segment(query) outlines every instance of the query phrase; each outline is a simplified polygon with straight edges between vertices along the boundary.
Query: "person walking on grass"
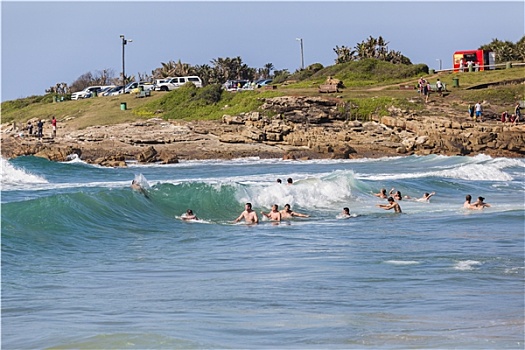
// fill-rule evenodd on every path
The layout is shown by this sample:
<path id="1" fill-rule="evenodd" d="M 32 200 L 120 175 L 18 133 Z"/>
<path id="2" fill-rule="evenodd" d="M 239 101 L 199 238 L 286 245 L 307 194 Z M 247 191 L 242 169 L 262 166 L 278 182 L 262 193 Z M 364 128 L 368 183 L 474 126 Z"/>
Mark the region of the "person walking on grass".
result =
<path id="1" fill-rule="evenodd" d="M 440 97 L 443 97 L 443 85 L 439 78 L 438 77 L 436 84 L 437 91 Z"/>

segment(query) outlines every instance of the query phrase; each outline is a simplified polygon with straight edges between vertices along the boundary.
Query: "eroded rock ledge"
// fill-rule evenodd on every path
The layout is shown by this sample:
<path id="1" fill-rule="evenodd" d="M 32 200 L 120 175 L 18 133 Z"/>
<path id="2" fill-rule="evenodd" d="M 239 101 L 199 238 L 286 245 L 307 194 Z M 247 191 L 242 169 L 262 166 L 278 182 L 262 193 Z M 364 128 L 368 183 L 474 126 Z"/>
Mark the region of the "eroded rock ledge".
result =
<path id="1" fill-rule="evenodd" d="M 243 157 L 279 158 L 294 159 L 330 158 L 341 159 L 415 154 L 472 155 L 482 153 L 494 156 L 521 157 L 525 156 L 524 126 L 504 124 L 493 120 L 478 124 L 463 117 L 434 114 L 424 111 L 419 114 L 408 110 L 390 108 L 390 116 L 372 116 L 370 121 L 349 120 L 341 100 L 335 98 L 287 96 L 267 99 L 260 110 L 239 115 L 224 115 L 221 121 L 201 121 L 197 122 L 165 121 L 159 118 L 108 126 L 96 126 L 81 130 L 73 130 L 65 123 L 59 123 L 58 136 L 54 139 L 48 136 L 39 141 L 33 137 L 19 137 L 19 131 L 11 124 L 2 124 L 2 156 L 9 158 L 24 155 L 35 155 L 55 161 L 63 161 L 75 153 L 87 162 L 108 166 L 125 166 L 127 161 L 175 163 L 182 159 L 227 159 Z"/>

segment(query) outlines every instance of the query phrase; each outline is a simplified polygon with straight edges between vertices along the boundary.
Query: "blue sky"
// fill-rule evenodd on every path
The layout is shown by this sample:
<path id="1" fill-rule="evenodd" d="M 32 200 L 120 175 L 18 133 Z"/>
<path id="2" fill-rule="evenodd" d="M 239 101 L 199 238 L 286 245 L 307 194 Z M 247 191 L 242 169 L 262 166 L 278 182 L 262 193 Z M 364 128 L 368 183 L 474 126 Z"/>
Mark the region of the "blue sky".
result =
<path id="1" fill-rule="evenodd" d="M 444 68 L 451 68 L 453 51 L 475 49 L 496 39 L 517 42 L 524 34 L 524 1 L 499 2 L 477 1 L 334 1 L 330 2 L 298 1 L 206 1 L 87 1 L 83 2 L 69 1 L 5 1 L 1 3 L 2 34 L 1 61 L 1 100 L 5 101 L 27 96 L 44 94 L 45 89 L 59 82 L 71 83 L 84 73 L 112 69 L 117 76 L 122 68 L 121 34 L 132 40 L 126 47 L 126 74 L 148 73 L 170 60 L 192 64 L 210 64 L 211 59 L 240 56 L 249 67 L 259 68 L 272 62 L 276 69 L 287 69 L 293 73 L 301 64 L 300 45 L 296 38 L 303 38 L 305 66 L 318 62 L 326 66 L 334 64 L 336 56 L 332 48 L 343 45 L 353 47 L 370 36 L 383 38 L 389 42 L 389 49 L 399 51 L 416 63 L 425 63 L 431 68 L 439 68 L 439 58 Z"/>

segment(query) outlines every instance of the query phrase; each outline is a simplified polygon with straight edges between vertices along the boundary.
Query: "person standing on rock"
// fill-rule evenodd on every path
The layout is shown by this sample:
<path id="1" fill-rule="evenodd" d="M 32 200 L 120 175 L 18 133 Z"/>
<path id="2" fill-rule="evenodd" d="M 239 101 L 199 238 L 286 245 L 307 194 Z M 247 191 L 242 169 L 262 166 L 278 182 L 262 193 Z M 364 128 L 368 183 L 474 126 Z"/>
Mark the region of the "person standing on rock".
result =
<path id="1" fill-rule="evenodd" d="M 521 118 L 521 110 L 520 103 L 518 102 L 515 107 L 515 116 L 514 123 L 517 124 Z"/>
<path id="2" fill-rule="evenodd" d="M 56 132 L 57 122 L 55 116 L 53 116 L 52 121 L 52 128 L 53 138 L 57 137 L 56 136 Z"/>
<path id="3" fill-rule="evenodd" d="M 482 122 L 483 120 L 482 116 L 483 112 L 482 105 L 480 100 L 475 106 L 475 121 L 479 121 Z"/>
<path id="4" fill-rule="evenodd" d="M 470 119 L 474 119 L 474 108 L 471 103 L 470 105 L 469 103 L 468 107 L 468 111 Z"/>
<path id="5" fill-rule="evenodd" d="M 39 120 L 37 124 L 37 136 L 40 140 L 42 138 L 43 134 L 43 126 L 44 124 L 43 120 Z"/>
<path id="6" fill-rule="evenodd" d="M 31 122 L 32 121 L 28 121 L 27 127 L 28 133 L 31 137 L 33 134 L 33 126 Z"/>

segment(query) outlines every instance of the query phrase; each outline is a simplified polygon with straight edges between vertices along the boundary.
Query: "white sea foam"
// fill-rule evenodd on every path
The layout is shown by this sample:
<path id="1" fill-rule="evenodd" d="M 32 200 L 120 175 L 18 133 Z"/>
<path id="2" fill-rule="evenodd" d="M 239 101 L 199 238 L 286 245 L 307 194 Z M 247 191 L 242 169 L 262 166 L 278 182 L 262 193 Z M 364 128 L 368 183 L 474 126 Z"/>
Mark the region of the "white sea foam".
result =
<path id="1" fill-rule="evenodd" d="M 455 264 L 454 269 L 459 270 L 464 270 L 462 271 L 469 270 L 473 270 L 475 266 L 481 265 L 481 262 L 472 260 L 468 260 L 464 261 L 460 261 Z"/>
<path id="2" fill-rule="evenodd" d="M 320 209 L 333 207 L 334 203 L 345 203 L 352 197 L 353 177 L 353 172 L 349 171 L 341 171 L 334 175 L 330 175 L 301 178 L 300 179 L 294 178 L 294 185 L 280 184 L 273 181 L 270 183 L 257 182 L 250 179 L 249 186 L 238 186 L 237 191 L 237 199 L 241 202 L 250 202 L 255 206 L 264 207 L 268 207 L 276 203 L 283 205 L 287 203 L 293 207 L 296 206 Z"/>
<path id="3" fill-rule="evenodd" d="M 333 164 L 372 163 L 396 160 L 403 157 L 362 158 L 354 159 L 319 159 L 303 160 L 299 161 L 295 160 L 284 160 L 281 158 L 276 158 L 262 159 L 258 157 L 249 157 L 245 158 L 240 158 L 228 160 L 215 159 L 203 160 L 181 160 L 177 163 L 170 164 L 152 163 L 143 164 L 133 161 L 127 162 L 128 167 L 140 167 L 151 168 L 160 167 L 164 168 L 171 167 L 183 167 L 206 166 L 218 164 L 222 166 L 227 165 L 258 164 L 284 164 L 288 163 L 299 164 Z"/>
<path id="4" fill-rule="evenodd" d="M 2 189 L 11 189 L 22 188 L 30 184 L 45 184 L 49 182 L 45 178 L 32 174 L 29 172 L 19 168 L 15 167 L 7 160 L 3 158 L 0 158 L 1 162 L 1 167 L 0 172 Z"/>
<path id="5" fill-rule="evenodd" d="M 385 261 L 385 263 L 395 265 L 414 265 L 419 264 L 421 263 L 417 261 L 413 261 L 409 260 L 407 261 L 399 260 L 387 260 L 389 261 Z"/>
<path id="6" fill-rule="evenodd" d="M 438 177 L 476 181 L 510 181 L 514 178 L 509 174 L 500 170 L 507 166 L 501 166 L 501 164 L 479 164 L 476 163 L 472 164 L 463 164 L 448 169 L 425 172 L 413 173 L 396 173 L 380 174 L 369 176 L 365 175 L 361 175 L 357 178 L 378 181 L 385 180 L 392 180 L 418 178 L 431 177 Z"/>

